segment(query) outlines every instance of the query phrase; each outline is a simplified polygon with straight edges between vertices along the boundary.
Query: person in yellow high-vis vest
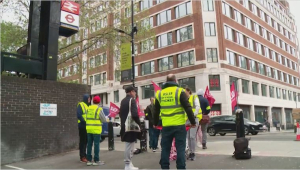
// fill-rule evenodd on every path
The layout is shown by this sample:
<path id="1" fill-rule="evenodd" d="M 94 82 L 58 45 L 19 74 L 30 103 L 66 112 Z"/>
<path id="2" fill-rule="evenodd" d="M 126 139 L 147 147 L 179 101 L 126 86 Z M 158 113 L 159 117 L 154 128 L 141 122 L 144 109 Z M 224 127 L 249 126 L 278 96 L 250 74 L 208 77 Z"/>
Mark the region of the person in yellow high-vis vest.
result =
<path id="1" fill-rule="evenodd" d="M 178 87 L 175 75 L 171 74 L 167 76 L 167 81 L 164 85 L 163 89 L 156 92 L 155 98 L 154 125 L 157 126 L 159 121 L 159 117 L 161 114 L 162 126 L 162 148 L 160 164 L 162 169 L 170 169 L 170 164 L 169 160 L 172 142 L 175 137 L 175 143 L 177 151 L 177 159 L 176 163 L 177 165 L 177 169 L 186 169 L 186 160 L 185 156 L 186 140 L 186 134 L 187 134 L 185 125 L 186 123 L 185 117 L 185 113 L 186 113 L 191 124 L 192 129 L 196 127 L 196 124 L 193 111 L 191 106 L 185 93 L 183 88 Z"/>
<path id="2" fill-rule="evenodd" d="M 78 129 L 79 131 L 79 149 L 80 161 L 85 163 L 87 162 L 86 155 L 87 139 L 86 124 L 86 120 L 85 120 L 88 109 L 89 104 L 91 99 L 89 94 L 85 94 L 83 97 L 83 101 L 79 103 L 78 102 L 77 109 Z"/>
<path id="3" fill-rule="evenodd" d="M 187 133 L 188 143 L 189 151 L 190 153 L 188 158 L 186 159 L 189 159 L 193 161 L 195 160 L 195 156 L 196 142 L 196 135 L 199 124 L 199 120 L 198 115 L 201 115 L 202 113 L 199 101 L 198 96 L 194 95 L 192 95 L 192 93 L 191 89 L 187 88 L 186 87 L 185 92 L 189 100 L 189 104 L 190 103 L 193 110 L 196 121 L 196 128 L 191 128 Z M 187 121 L 187 124 L 189 124 L 189 121 Z"/>
<path id="4" fill-rule="evenodd" d="M 88 139 L 87 152 L 87 157 L 88 161 L 87 164 L 88 166 L 93 165 L 102 165 L 105 163 L 102 161 L 100 161 L 99 156 L 100 144 L 102 129 L 102 122 L 106 122 L 106 118 L 103 112 L 103 110 L 99 105 L 100 101 L 100 97 L 96 95 L 93 99 L 93 105 L 89 106 L 87 115 L 86 116 L 86 127 Z M 92 163 L 92 149 L 94 143 L 94 160 Z"/>

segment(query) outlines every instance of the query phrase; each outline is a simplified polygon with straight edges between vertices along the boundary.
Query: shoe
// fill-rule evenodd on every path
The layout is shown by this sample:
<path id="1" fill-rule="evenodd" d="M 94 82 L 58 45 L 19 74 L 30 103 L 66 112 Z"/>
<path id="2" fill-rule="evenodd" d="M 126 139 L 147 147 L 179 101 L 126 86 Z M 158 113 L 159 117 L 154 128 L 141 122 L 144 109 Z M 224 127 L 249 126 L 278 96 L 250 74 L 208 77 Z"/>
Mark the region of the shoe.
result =
<path id="1" fill-rule="evenodd" d="M 138 170 L 139 168 L 133 166 L 132 163 L 130 164 L 126 164 L 125 166 L 125 170 Z"/>
<path id="2" fill-rule="evenodd" d="M 135 167 L 132 163 L 131 161 L 130 163 L 130 167 L 133 169 L 138 170 L 140 168 Z"/>
<path id="3" fill-rule="evenodd" d="M 201 143 L 197 143 L 197 147 L 202 148 L 202 144 Z"/>
<path id="4" fill-rule="evenodd" d="M 89 166 L 93 165 L 93 163 L 89 161 L 87 162 L 87 166 Z"/>
<path id="5" fill-rule="evenodd" d="M 101 165 L 104 165 L 106 163 L 103 161 L 97 161 L 99 162 L 95 162 L 94 161 L 93 166 Z"/>
<path id="6" fill-rule="evenodd" d="M 202 149 L 207 149 L 206 144 L 203 143 L 202 145 Z"/>
<path id="7" fill-rule="evenodd" d="M 197 158 L 195 158 L 195 153 L 191 153 L 190 156 L 190 160 L 193 161 Z"/>
<path id="8" fill-rule="evenodd" d="M 87 163 L 89 161 L 84 157 L 79 160 L 83 163 Z"/>
<path id="9" fill-rule="evenodd" d="M 156 152 L 156 149 L 151 150 L 154 152 Z"/>

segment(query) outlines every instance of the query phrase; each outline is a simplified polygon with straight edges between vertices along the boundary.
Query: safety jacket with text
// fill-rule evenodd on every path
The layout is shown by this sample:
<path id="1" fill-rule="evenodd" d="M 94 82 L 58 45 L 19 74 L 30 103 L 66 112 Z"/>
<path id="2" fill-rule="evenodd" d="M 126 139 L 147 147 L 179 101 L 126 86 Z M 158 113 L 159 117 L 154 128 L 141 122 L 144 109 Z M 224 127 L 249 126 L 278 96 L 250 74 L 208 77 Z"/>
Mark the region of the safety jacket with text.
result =
<path id="1" fill-rule="evenodd" d="M 86 127 L 87 133 L 94 134 L 101 134 L 102 132 L 102 123 L 99 115 L 102 110 L 102 108 L 96 105 L 93 105 L 89 106 L 87 115 L 86 116 Z"/>
<path id="2" fill-rule="evenodd" d="M 85 121 L 86 121 L 85 117 L 86 119 L 87 110 L 88 112 L 88 107 L 86 103 L 82 102 L 81 102 L 79 103 L 78 102 L 77 108 L 78 106 L 79 105 L 80 105 L 82 109 L 82 114 L 83 112 L 82 116 Z M 78 123 L 80 123 L 81 122 L 78 118 Z"/>
<path id="3" fill-rule="evenodd" d="M 185 112 L 180 102 L 180 96 L 183 91 L 183 88 L 175 87 L 167 87 L 167 88 L 157 91 L 156 96 L 156 98 L 160 104 L 161 109 L 160 110 L 160 114 L 162 121 L 162 125 L 163 127 L 172 126 L 185 125 Z"/>
<path id="4" fill-rule="evenodd" d="M 194 114 L 196 109 L 195 103 L 195 99 L 199 100 L 197 95 L 190 95 L 189 100 L 189 102 L 192 108 L 193 112 Z M 199 111 L 197 116 L 196 116 L 199 120 L 199 122 L 202 118 L 202 111 L 200 106 Z M 186 117 L 186 121 L 188 119 L 187 115 Z"/>

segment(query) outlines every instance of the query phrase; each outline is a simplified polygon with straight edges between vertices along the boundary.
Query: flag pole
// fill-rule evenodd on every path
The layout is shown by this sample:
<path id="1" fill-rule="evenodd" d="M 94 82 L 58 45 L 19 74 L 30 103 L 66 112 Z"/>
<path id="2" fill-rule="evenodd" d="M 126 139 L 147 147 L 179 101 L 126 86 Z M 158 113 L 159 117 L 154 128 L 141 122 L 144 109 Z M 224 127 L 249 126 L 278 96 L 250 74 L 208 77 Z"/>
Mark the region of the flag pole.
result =
<path id="1" fill-rule="evenodd" d="M 237 109 L 239 109 L 238 98 L 238 87 L 239 86 L 235 85 L 236 89 L 236 93 L 235 91 L 236 94 L 237 104 Z M 232 82 L 235 84 L 235 81 Z"/>

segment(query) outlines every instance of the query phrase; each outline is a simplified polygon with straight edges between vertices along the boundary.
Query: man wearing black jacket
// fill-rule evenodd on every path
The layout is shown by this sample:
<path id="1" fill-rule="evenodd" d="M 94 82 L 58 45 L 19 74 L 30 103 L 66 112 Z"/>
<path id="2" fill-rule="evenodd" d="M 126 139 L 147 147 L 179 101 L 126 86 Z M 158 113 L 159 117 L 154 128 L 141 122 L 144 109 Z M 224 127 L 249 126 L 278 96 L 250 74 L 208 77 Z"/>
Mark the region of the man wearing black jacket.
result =
<path id="1" fill-rule="evenodd" d="M 186 113 L 193 129 L 196 125 L 193 110 L 183 89 L 177 86 L 175 75 L 171 74 L 167 76 L 167 81 L 164 85 L 163 90 L 157 91 L 155 100 L 154 121 L 154 125 L 157 126 L 159 121 L 159 117 L 161 113 L 161 116 L 163 129 L 162 130 L 162 148 L 160 164 L 162 169 L 170 169 L 169 165 L 170 165 L 169 159 L 172 142 L 174 137 L 177 151 L 177 169 L 186 169 L 186 160 L 185 156 L 186 140 L 186 133 L 187 135 L 185 124 L 185 113 Z M 179 98 L 177 97 L 179 93 Z"/>
<path id="2" fill-rule="evenodd" d="M 156 129 L 153 125 L 153 113 L 152 113 L 154 109 L 154 99 L 152 96 L 150 99 L 151 104 L 147 106 L 147 107 L 144 112 L 145 112 L 146 117 L 146 120 L 150 121 L 149 122 L 149 146 L 151 150 L 152 148 L 153 152 L 156 152 L 157 147 L 158 143 L 159 133 L 160 135 L 160 130 Z"/>

